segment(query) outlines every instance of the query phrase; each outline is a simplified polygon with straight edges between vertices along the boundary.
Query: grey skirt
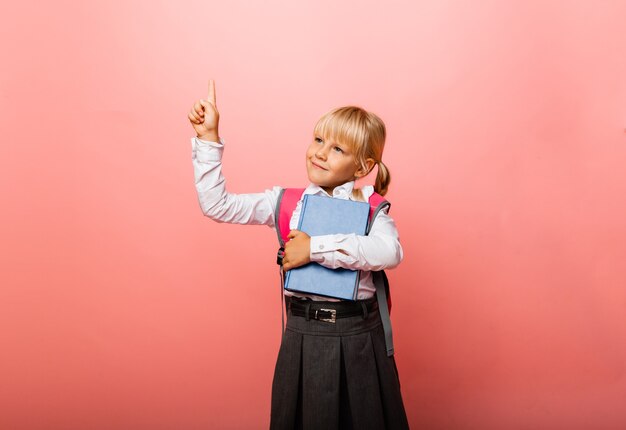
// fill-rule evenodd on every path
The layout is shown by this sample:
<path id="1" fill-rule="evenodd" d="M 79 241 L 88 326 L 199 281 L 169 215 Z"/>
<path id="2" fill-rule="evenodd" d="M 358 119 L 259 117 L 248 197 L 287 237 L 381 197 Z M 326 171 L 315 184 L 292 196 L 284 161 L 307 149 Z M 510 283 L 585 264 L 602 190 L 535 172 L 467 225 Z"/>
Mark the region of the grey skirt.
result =
<path id="1" fill-rule="evenodd" d="M 366 317 L 362 315 L 337 319 L 335 323 L 295 316 L 288 309 L 286 326 L 277 359 L 272 386 L 270 429 L 409 429 L 408 423 L 401 395 L 399 378 L 394 358 L 387 356 L 381 320 L 378 310 L 370 311 Z M 333 307 L 332 302 L 309 301 L 312 309 Z"/>

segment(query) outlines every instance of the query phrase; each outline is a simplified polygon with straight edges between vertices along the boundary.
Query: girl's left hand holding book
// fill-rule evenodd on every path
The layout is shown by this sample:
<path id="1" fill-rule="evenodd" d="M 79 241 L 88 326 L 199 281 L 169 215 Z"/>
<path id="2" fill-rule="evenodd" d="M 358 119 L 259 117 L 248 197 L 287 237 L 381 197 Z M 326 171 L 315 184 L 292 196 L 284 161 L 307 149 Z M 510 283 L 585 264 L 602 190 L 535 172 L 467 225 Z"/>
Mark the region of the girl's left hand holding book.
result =
<path id="1" fill-rule="evenodd" d="M 283 269 L 285 271 L 310 263 L 310 236 L 302 231 L 292 229 L 287 237 L 289 240 L 284 244 Z"/>

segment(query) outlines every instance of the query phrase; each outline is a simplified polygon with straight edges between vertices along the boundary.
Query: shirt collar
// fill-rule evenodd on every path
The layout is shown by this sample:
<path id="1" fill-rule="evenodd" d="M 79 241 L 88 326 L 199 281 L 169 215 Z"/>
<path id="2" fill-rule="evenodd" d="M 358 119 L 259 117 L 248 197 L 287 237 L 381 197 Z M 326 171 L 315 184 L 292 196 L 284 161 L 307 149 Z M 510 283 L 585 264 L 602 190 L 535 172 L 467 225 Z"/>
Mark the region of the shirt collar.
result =
<path id="1" fill-rule="evenodd" d="M 317 185 L 312 183 L 306 188 L 303 194 L 320 194 L 331 197 L 335 198 L 346 199 L 352 199 L 352 192 L 355 184 L 354 180 L 345 183 L 341 185 L 334 188 L 333 192 L 333 196 L 330 196 L 324 189 Z"/>

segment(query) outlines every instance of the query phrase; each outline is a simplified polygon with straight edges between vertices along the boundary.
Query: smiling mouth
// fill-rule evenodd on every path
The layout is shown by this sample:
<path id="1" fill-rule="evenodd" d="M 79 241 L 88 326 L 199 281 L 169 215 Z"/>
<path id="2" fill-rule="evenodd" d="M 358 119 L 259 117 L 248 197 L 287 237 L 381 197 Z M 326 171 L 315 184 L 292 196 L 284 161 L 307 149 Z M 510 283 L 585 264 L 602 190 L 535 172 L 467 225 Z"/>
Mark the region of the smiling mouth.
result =
<path id="1" fill-rule="evenodd" d="M 311 161 L 312 165 L 318 168 L 324 170 L 328 170 L 324 168 Z"/>

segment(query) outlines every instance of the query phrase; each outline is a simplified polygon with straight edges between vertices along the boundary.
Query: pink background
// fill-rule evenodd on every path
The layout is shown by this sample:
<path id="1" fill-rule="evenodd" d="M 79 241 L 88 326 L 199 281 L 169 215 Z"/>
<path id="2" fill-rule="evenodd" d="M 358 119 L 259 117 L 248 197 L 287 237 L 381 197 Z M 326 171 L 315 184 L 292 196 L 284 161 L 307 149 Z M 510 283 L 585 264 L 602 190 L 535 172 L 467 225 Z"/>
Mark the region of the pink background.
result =
<path id="1" fill-rule="evenodd" d="M 445 1 L 381 3 L 368 1 L 273 1 L 265 2 L 236 1 L 14 2 L 4 5 L 0 14 L 1 233 L 0 264 L 0 429 L 135 429 L 266 428 L 269 422 L 270 385 L 280 337 L 280 314 L 276 234 L 267 227 L 218 224 L 201 215 L 193 180 L 188 112 L 195 100 L 206 96 L 208 79 L 215 79 L 222 137 L 226 140 L 224 171 L 230 192 L 259 192 L 274 185 L 307 186 L 304 155 L 315 120 L 332 107 L 355 103 L 380 115 L 389 127 L 384 160 L 393 174 L 389 197 L 405 253 L 404 263 L 388 272 L 393 290 L 396 354 L 409 421 L 414 429 L 626 429 L 626 169 L 626 1 Z"/>

